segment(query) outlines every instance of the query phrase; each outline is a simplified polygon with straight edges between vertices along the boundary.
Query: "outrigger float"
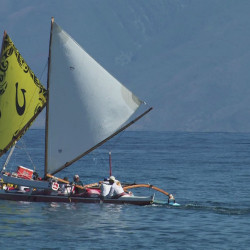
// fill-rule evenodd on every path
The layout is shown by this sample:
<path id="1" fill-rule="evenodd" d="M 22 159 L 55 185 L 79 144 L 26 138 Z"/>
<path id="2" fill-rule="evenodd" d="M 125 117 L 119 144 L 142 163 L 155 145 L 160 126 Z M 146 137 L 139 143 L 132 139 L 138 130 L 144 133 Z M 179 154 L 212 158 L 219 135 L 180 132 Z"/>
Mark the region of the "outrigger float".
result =
<path id="1" fill-rule="evenodd" d="M 103 68 L 90 56 L 59 26 L 54 21 L 52 17 L 50 37 L 47 80 L 47 90 L 41 83 L 26 63 L 23 58 L 6 32 L 4 34 L 1 52 L 0 67 L 0 156 L 11 150 L 1 172 L 2 186 L 0 193 L 0 199 L 18 201 L 57 202 L 68 202 L 103 203 L 146 205 L 154 203 L 154 195 L 145 197 L 128 195 L 115 199 L 100 198 L 100 185 L 88 185 L 81 187 L 87 191 L 82 194 L 72 194 L 64 195 L 57 193 L 58 181 L 64 182 L 53 176 L 100 146 L 130 126 L 152 110 L 152 106 L 145 108 L 134 120 L 130 117 L 141 107 L 147 104 L 136 96 Z M 17 142 L 29 128 L 36 118 L 46 106 L 45 135 L 45 145 L 44 174 L 42 180 L 33 180 L 28 170 L 20 167 L 15 174 L 7 172 L 7 165 Z M 149 187 L 170 196 L 167 192 L 153 186 L 143 184 L 137 185 L 123 186 L 124 190 L 140 187 Z M 8 188 L 9 183 L 18 188 Z M 25 170 L 29 176 L 22 176 Z"/>

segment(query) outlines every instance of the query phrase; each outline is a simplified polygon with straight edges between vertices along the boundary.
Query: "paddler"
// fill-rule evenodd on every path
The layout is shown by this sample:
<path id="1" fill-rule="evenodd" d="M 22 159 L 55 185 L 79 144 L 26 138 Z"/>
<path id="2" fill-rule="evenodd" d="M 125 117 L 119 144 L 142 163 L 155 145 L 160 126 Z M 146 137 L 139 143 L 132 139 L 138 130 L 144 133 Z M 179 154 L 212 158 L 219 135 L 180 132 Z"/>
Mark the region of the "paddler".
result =
<path id="1" fill-rule="evenodd" d="M 109 193 L 111 188 L 111 185 L 109 181 L 109 178 L 105 178 L 103 182 L 102 182 L 100 187 L 101 193 L 101 198 L 102 198 L 106 197 Z"/>
<path id="2" fill-rule="evenodd" d="M 122 187 L 120 182 L 117 180 L 116 180 L 114 176 L 110 176 L 109 181 L 109 182 L 111 186 L 109 194 L 105 197 L 109 198 L 116 199 L 124 195 L 127 195 L 124 191 Z"/>
<path id="3" fill-rule="evenodd" d="M 77 194 L 85 192 L 85 190 L 80 188 L 76 187 L 76 185 L 79 186 L 83 186 L 83 184 L 81 180 L 80 179 L 79 175 L 75 175 L 73 179 L 74 180 L 73 185 L 75 185 L 75 190 L 74 188 L 75 194 Z"/>

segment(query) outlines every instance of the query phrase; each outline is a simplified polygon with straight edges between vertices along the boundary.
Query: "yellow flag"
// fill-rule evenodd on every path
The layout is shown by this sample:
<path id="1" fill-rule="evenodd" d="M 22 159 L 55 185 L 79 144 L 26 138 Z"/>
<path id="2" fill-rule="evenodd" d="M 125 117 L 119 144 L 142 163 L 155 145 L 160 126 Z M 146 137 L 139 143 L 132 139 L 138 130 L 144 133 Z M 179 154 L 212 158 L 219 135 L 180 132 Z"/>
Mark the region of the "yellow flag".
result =
<path id="1" fill-rule="evenodd" d="M 19 52 L 15 47 L 9 36 L 5 33 L 4 35 L 1 54 L 0 69 L 0 156 L 6 152 L 11 147 L 14 142 L 20 138 L 45 106 L 46 102 L 46 96 L 47 92 L 38 79 L 28 66 Z"/>

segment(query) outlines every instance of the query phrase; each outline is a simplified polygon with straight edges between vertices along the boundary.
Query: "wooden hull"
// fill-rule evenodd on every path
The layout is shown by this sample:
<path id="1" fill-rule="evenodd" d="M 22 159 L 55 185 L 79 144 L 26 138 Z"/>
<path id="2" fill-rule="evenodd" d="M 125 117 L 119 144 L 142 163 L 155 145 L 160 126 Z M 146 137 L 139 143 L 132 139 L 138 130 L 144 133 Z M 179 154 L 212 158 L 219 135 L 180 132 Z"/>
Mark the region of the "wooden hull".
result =
<path id="1" fill-rule="evenodd" d="M 60 195 L 53 195 L 37 194 L 33 194 L 18 192 L 10 192 L 2 190 L 0 190 L 0 200 L 22 201 L 31 202 L 58 202 L 69 203 L 73 202 L 78 203 L 101 203 L 122 204 L 144 205 L 149 205 L 153 203 L 154 199 L 154 196 L 143 197 L 137 196 L 125 197 L 121 197 L 118 199 L 105 199 L 103 200 L 97 197 L 93 198 L 88 198 L 74 195 L 70 196 Z"/>

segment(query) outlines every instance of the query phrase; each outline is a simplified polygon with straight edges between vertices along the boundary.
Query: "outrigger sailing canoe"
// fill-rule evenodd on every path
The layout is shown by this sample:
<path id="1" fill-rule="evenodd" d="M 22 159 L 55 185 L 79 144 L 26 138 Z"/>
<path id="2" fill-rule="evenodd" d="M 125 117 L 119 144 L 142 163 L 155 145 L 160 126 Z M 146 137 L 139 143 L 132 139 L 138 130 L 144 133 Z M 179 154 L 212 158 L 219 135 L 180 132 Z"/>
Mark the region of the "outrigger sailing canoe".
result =
<path id="1" fill-rule="evenodd" d="M 51 26 L 47 82 L 47 91 L 26 63 L 5 31 L 4 35 L 1 53 L 0 76 L 0 157 L 12 147 L 9 157 L 13 151 L 16 143 L 26 131 L 42 110 L 46 107 L 45 159 L 44 176 L 43 180 L 33 180 L 28 169 L 19 167 L 17 173 L 7 173 L 8 157 L 1 173 L 2 183 L 10 183 L 15 185 L 28 187 L 28 191 L 13 190 L 5 189 L 0 190 L 0 199 L 20 201 L 65 202 L 85 202 L 126 203 L 144 205 L 153 203 L 155 196 L 142 197 L 134 196 L 115 199 L 102 199 L 98 196 L 83 197 L 79 195 L 60 195 L 55 192 L 46 192 L 54 188 L 52 180 L 57 180 L 54 175 L 89 153 L 128 127 L 149 112 L 153 108 L 149 108 L 132 121 L 128 122 L 129 119 L 144 102 L 142 101 L 112 76 L 91 57 L 60 27 L 56 24 L 52 17 Z M 26 175 L 21 174 L 26 171 Z"/>

